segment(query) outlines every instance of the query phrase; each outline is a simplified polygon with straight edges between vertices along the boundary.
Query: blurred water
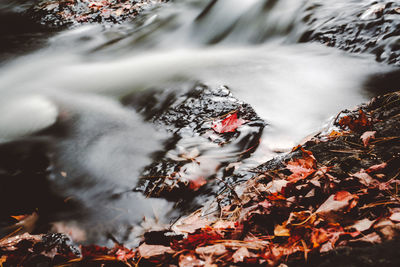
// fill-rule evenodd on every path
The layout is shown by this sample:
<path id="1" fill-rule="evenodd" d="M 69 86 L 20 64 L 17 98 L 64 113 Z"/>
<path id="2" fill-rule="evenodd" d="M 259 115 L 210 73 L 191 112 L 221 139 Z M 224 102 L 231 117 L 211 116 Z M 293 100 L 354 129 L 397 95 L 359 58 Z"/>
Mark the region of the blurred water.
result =
<path id="1" fill-rule="evenodd" d="M 34 134 L 58 122 L 68 133 L 62 136 L 45 135 L 53 146 L 54 157 L 58 169 L 66 173 L 69 178 L 64 180 L 59 175 L 52 178 L 65 195 L 75 197 L 83 202 L 88 211 L 84 219 L 77 219 L 79 227 L 91 228 L 100 221 L 115 219 L 120 223 L 139 223 L 143 216 L 151 217 L 155 214 L 151 207 L 162 210 L 157 216 L 167 222 L 174 210 L 173 204 L 162 200 L 144 199 L 141 195 L 131 193 L 111 202 L 108 196 L 128 191 L 136 182 L 141 169 L 152 161 L 151 154 L 159 149 L 168 137 L 166 133 L 158 131 L 139 116 L 119 102 L 122 97 L 136 91 L 173 84 L 179 85 L 192 81 L 201 81 L 210 85 L 228 85 L 236 97 L 250 104 L 269 125 L 264 132 L 261 145 L 249 162 L 260 163 L 273 157 L 276 151 L 289 149 L 307 135 L 319 129 L 325 121 L 342 109 L 349 108 L 366 100 L 369 96 L 362 88 L 369 76 L 389 68 L 378 65 L 370 56 L 352 56 L 321 45 L 296 43 L 306 28 L 301 21 L 307 4 L 314 1 L 288 0 L 273 1 L 255 0 L 224 0 L 214 1 L 186 0 L 173 1 L 145 13 L 134 21 L 115 26 L 87 25 L 76 25 L 57 34 L 48 40 L 46 47 L 3 64 L 0 70 L 0 142 L 8 142 Z M 110 211 L 100 215 L 93 212 L 103 208 Z M 215 169 L 215 162 L 208 168 Z"/>

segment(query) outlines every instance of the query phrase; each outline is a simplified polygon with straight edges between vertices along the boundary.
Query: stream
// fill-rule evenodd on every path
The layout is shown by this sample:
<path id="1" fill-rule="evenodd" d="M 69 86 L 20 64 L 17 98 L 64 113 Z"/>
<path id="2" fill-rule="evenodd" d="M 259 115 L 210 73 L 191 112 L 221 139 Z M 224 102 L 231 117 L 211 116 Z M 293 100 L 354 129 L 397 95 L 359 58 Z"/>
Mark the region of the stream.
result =
<path id="1" fill-rule="evenodd" d="M 334 116 L 343 109 L 350 109 L 379 93 L 366 89 L 367 82 L 381 73 L 390 73 L 394 68 L 376 61 L 374 56 L 369 54 L 352 54 L 318 43 L 300 43 L 300 39 L 308 29 L 303 18 L 319 6 L 316 23 L 335 15 L 338 9 L 346 12 L 352 8 L 360 8 L 361 2 L 366 6 L 373 1 L 335 1 L 271 0 L 177 0 L 153 5 L 132 20 L 119 23 L 75 23 L 57 30 L 34 24 L 23 15 L 35 1 L 7 1 L 0 3 L 2 49 L 0 60 L 0 158 L 7 158 L 15 151 L 48 155 L 51 163 L 46 170 L 47 180 L 53 193 L 65 199 L 75 200 L 74 206 L 62 211 L 44 196 L 40 203 L 37 231 L 48 230 L 68 233 L 78 242 L 85 243 L 112 244 L 114 238 L 129 245 L 136 245 L 143 230 L 167 225 L 185 212 L 176 208 L 176 202 L 158 198 L 147 198 L 141 193 L 132 191 L 142 170 L 154 161 L 154 153 L 163 149 L 165 142 L 172 137 L 171 133 L 143 119 L 143 115 L 120 100 L 150 90 L 180 93 L 199 81 L 210 87 L 227 86 L 235 98 L 249 104 L 266 124 L 256 150 L 242 162 L 242 170 L 254 167 L 292 148 L 308 135 L 318 132 Z M 240 150 L 235 143 L 227 147 L 212 145 L 200 138 L 194 137 L 187 142 L 180 143 L 171 151 L 198 149 L 201 168 L 193 170 L 194 175 L 212 176 L 222 163 L 234 162 Z M 20 206 L 35 200 L 18 196 Z M 33 163 L 42 159 L 35 154 L 30 156 Z M 31 197 L 40 199 L 40 189 Z M 17 184 L 23 193 L 27 185 Z M 14 179 L 1 173 L 3 179 Z"/>

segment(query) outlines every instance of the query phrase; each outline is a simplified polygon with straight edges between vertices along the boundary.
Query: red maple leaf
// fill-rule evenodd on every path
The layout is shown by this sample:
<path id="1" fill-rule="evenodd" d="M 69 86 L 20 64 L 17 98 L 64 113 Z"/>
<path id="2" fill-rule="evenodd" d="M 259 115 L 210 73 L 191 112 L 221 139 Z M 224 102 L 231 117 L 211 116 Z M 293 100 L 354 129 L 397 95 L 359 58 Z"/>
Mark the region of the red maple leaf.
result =
<path id="1" fill-rule="evenodd" d="M 237 117 L 237 112 L 234 113 L 229 115 L 223 120 L 221 121 L 214 121 L 212 127 L 213 128 L 215 132 L 220 133 L 233 132 L 240 126 L 246 122 L 246 120 L 242 119 Z"/>
<path id="2" fill-rule="evenodd" d="M 309 151 L 302 149 L 303 153 L 303 157 L 294 159 L 288 162 L 286 167 L 293 173 L 286 179 L 290 182 L 296 182 L 307 177 L 316 171 L 315 169 L 316 165 L 316 160 L 310 151 Z"/>

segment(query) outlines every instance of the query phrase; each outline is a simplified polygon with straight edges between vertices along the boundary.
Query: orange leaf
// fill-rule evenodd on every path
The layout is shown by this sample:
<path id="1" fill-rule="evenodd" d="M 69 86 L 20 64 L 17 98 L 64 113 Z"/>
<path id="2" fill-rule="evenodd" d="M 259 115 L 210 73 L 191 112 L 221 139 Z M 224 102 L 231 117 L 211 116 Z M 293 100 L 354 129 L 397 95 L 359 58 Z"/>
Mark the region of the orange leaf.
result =
<path id="1" fill-rule="evenodd" d="M 315 170 L 316 165 L 316 161 L 313 155 L 312 156 L 312 152 L 302 149 L 303 153 L 303 157 L 301 158 L 294 159 L 288 162 L 286 167 L 293 173 L 286 179 L 290 182 L 296 182 L 299 180 L 306 178 L 317 170 Z"/>

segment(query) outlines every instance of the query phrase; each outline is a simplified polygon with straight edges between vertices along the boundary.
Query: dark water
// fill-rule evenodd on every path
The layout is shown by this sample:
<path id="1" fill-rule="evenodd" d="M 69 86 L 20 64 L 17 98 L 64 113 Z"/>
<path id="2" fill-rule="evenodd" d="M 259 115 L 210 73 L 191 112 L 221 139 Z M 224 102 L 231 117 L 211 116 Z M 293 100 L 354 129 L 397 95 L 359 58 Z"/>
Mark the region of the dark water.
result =
<path id="1" fill-rule="evenodd" d="M 249 0 L 189 1 L 169 1 L 146 11 L 132 21 L 119 24 L 73 24 L 60 30 L 42 25 L 24 12 L 31 7 L 32 1 L 7 1 L 0 4 L 1 41 L 0 96 L 0 137 L 5 157 L 14 151 L 23 150 L 15 156 L 16 161 L 28 155 L 47 155 L 49 162 L 44 162 L 43 167 L 31 172 L 47 175 L 43 183 L 55 192 L 48 195 L 41 192 L 43 187 L 35 186 L 35 193 L 28 196 L 39 200 L 27 206 L 40 206 L 39 212 L 47 209 L 42 229 L 47 228 L 49 220 L 55 231 L 85 233 L 86 237 L 78 240 L 84 242 L 106 242 L 108 233 L 112 233 L 117 239 L 134 243 L 141 230 L 170 222 L 180 214 L 174 203 L 162 199 L 146 198 L 140 193 L 131 192 L 143 168 L 151 163 L 156 152 L 163 148 L 171 134 L 145 121 L 141 115 L 121 103 L 122 97 L 154 88 L 168 88 L 178 94 L 188 84 L 200 81 L 212 87 L 229 86 L 235 97 L 250 104 L 261 118 L 269 124 L 264 130 L 259 147 L 244 163 L 244 168 L 255 166 L 292 147 L 307 135 L 318 130 L 341 109 L 354 107 L 374 94 L 366 90 L 365 83 L 380 74 L 392 71 L 391 67 L 377 63 L 373 55 L 350 54 L 316 43 L 298 43 L 308 28 L 303 17 L 314 9 L 309 8 L 313 1 L 286 0 L 274 1 Z M 234 161 L 240 152 L 235 145 L 225 148 L 210 145 L 203 139 L 193 137 L 171 149 L 169 156 L 194 149 L 200 150 L 201 167 L 191 170 L 190 175 L 211 176 L 222 162 Z M 347 12 L 349 7 L 368 8 L 369 1 L 364 5 L 336 2 L 332 5 L 315 1 L 316 5 L 325 7 L 318 11 L 317 21 L 324 21 L 337 12 Z M 24 178 L 29 172 L 7 177 L 11 162 L 4 160 L 4 179 Z M 61 199 L 62 212 L 52 209 L 47 200 L 55 205 Z M 36 156 L 25 161 L 14 170 L 24 169 Z M 375 88 L 385 81 L 375 78 Z M 71 206 L 62 204 L 64 199 L 70 200 Z M 19 201 L 17 206 L 27 205 L 28 201 Z M 29 185 L 22 183 L 18 185 L 25 190 Z"/>

